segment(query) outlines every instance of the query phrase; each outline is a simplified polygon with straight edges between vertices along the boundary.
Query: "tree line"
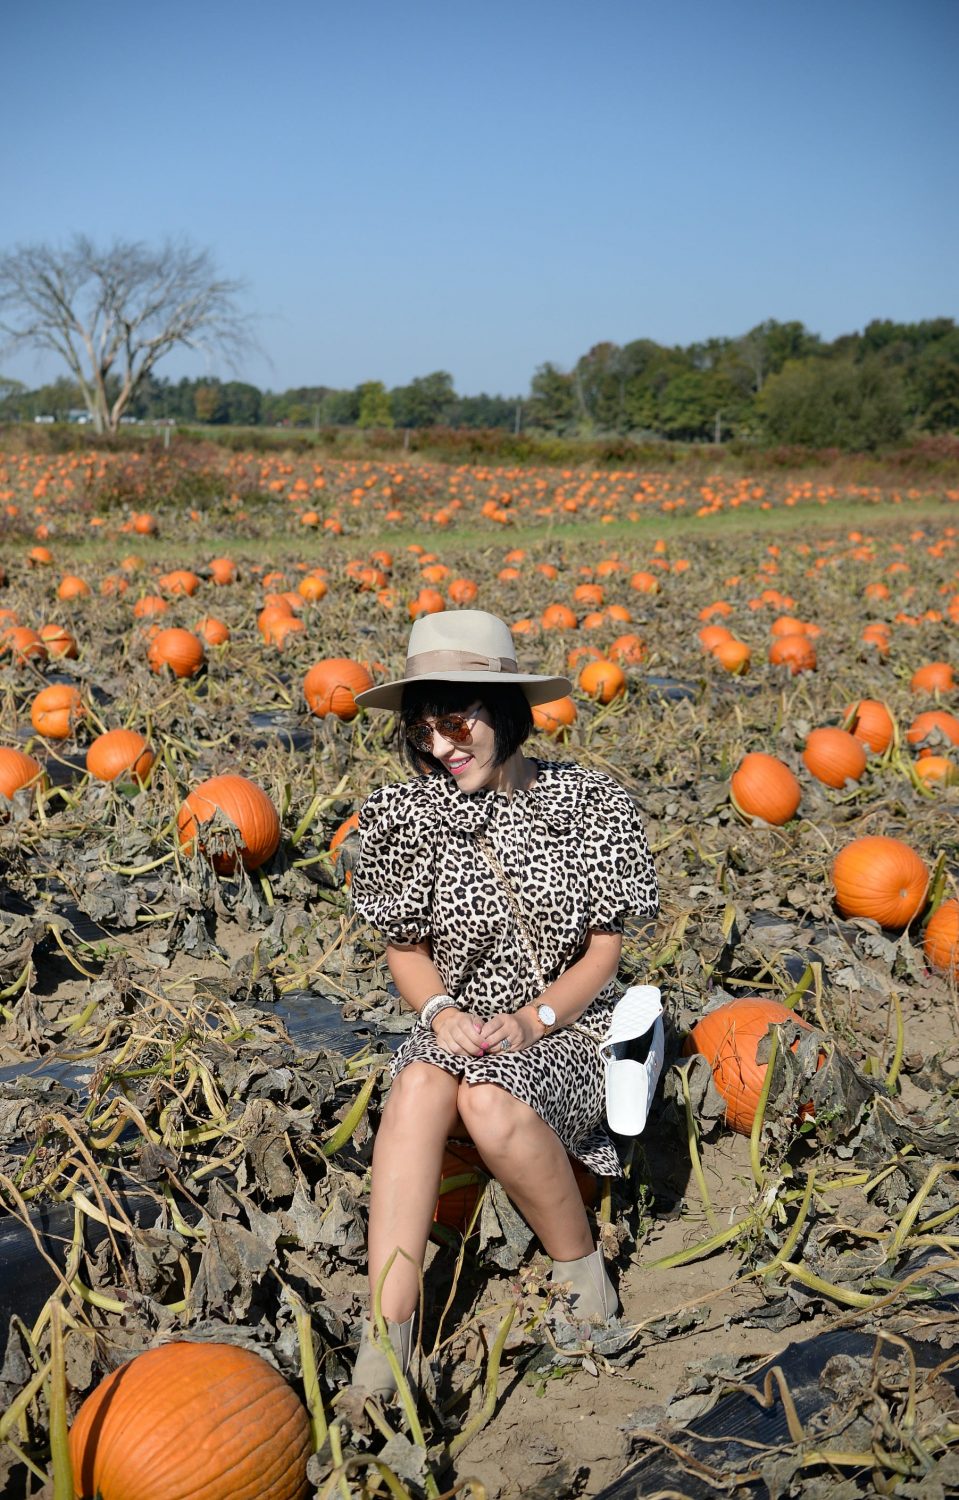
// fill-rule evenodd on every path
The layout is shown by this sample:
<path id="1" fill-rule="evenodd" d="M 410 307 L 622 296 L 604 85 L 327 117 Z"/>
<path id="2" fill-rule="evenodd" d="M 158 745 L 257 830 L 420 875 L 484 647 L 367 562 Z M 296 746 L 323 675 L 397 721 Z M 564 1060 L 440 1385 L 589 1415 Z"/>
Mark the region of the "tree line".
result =
<path id="1" fill-rule="evenodd" d="M 567 437 L 617 436 L 697 442 L 741 441 L 867 451 L 897 444 L 912 434 L 959 431 L 959 329 L 951 318 L 904 324 L 882 319 L 827 343 L 798 322 L 766 321 L 742 336 L 669 347 L 645 339 L 595 345 L 567 371 L 548 361 L 536 369 L 526 395 L 460 395 L 447 371 L 434 372 L 393 388 L 373 379 L 349 390 L 319 385 L 272 392 L 243 381 L 212 378 L 169 380 L 150 371 L 125 405 L 125 419 L 222 426 L 377 429 L 438 427 L 542 432 Z M 85 407 L 79 384 L 66 378 L 35 390 L 0 379 L 0 421 L 29 421 L 42 416 L 65 420 Z"/>

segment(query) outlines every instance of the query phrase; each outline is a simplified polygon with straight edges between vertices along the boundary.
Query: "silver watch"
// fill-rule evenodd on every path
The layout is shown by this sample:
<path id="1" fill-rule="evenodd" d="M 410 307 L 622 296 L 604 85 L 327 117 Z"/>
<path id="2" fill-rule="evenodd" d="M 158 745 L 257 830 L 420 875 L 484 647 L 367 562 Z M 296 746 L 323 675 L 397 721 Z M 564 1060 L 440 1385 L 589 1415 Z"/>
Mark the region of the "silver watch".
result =
<path id="1" fill-rule="evenodd" d="M 536 1012 L 541 1022 L 547 1029 L 555 1025 L 556 1021 L 556 1014 L 552 1007 L 546 1003 L 540 1003 L 535 1006 Z"/>

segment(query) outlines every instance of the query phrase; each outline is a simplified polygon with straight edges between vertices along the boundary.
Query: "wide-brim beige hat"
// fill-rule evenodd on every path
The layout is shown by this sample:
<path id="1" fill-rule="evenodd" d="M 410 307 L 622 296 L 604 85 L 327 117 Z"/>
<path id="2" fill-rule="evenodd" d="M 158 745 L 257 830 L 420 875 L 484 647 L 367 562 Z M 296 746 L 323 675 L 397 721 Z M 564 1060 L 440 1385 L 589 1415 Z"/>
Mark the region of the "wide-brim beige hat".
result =
<path id="1" fill-rule="evenodd" d="M 484 685 L 514 685 L 520 687 L 531 705 L 542 704 L 571 693 L 571 682 L 565 677 L 521 673 L 518 668 L 513 639 L 508 625 L 498 617 L 484 611 L 461 609 L 420 616 L 413 624 L 408 645 L 405 676 L 357 694 L 355 700 L 359 707 L 399 710 L 404 690 L 410 684 L 431 681 Z"/>

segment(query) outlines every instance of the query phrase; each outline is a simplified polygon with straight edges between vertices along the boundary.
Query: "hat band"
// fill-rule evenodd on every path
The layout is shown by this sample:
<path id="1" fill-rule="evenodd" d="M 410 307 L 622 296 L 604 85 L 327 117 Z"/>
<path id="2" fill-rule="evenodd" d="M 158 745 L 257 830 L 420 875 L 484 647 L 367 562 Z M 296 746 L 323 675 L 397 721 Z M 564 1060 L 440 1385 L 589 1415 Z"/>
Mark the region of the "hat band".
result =
<path id="1" fill-rule="evenodd" d="M 518 667 L 515 658 L 479 655 L 471 651 L 445 649 L 421 652 L 407 658 L 406 667 L 407 676 L 411 678 L 427 676 L 448 671 L 470 671 L 518 673 Z"/>

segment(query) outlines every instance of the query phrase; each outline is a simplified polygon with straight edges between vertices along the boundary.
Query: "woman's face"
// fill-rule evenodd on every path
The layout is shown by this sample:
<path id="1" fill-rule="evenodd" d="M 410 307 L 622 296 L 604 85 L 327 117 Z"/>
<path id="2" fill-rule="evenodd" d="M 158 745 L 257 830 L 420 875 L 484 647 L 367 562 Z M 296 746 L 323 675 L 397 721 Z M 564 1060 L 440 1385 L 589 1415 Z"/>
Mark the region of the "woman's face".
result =
<path id="1" fill-rule="evenodd" d="M 440 715 L 433 719 L 425 717 L 417 723 L 432 730 L 432 742 L 428 751 L 454 780 L 458 788 L 464 792 L 475 792 L 499 781 L 502 768 L 495 763 L 495 735 L 489 714 L 481 704 L 476 702 L 461 712 L 447 716 Z M 459 733 L 454 739 L 443 735 L 440 725 L 446 717 L 456 721 L 464 721 L 469 736 L 461 743 Z"/>

